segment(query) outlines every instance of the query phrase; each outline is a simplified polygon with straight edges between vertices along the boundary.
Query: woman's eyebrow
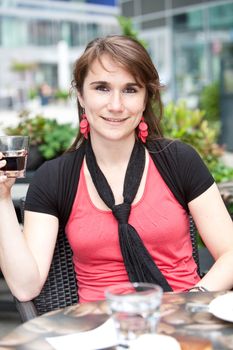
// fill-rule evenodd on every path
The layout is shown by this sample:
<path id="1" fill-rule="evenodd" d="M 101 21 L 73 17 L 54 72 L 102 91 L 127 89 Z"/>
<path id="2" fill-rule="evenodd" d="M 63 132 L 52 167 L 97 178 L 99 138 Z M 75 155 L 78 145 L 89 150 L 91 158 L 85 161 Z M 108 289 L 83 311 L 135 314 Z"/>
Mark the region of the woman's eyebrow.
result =
<path id="1" fill-rule="evenodd" d="M 142 85 L 136 82 L 131 82 L 133 83 L 130 82 L 125 85 L 128 87 L 142 87 Z"/>
<path id="2" fill-rule="evenodd" d="M 101 84 L 105 85 L 110 84 L 106 81 L 94 81 L 89 84 L 91 85 L 96 85 Z"/>
<path id="3" fill-rule="evenodd" d="M 127 87 L 142 87 L 142 85 L 136 82 L 129 82 L 124 85 Z M 106 81 L 94 81 L 89 84 L 91 85 L 100 85 L 98 84 L 102 85 L 100 84 L 105 85 L 109 85 L 110 83 Z"/>

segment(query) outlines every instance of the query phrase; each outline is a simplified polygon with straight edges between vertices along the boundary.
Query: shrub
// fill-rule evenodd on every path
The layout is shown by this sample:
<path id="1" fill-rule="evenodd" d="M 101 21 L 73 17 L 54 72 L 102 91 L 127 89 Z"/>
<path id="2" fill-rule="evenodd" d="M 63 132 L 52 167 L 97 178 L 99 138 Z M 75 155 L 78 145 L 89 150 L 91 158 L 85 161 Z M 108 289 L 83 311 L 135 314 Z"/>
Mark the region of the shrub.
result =
<path id="1" fill-rule="evenodd" d="M 216 182 L 228 181 L 233 180 L 233 169 L 224 165 L 221 160 L 221 156 L 225 150 L 217 144 L 217 140 L 219 132 L 220 124 L 218 123 L 211 123 L 211 128 L 209 123 L 205 118 L 205 111 L 199 109 L 193 110 L 189 109 L 184 101 L 180 101 L 178 104 L 170 103 L 164 107 L 164 116 L 162 122 L 162 126 L 165 137 L 179 139 L 195 147 L 195 148 L 199 153 L 215 179 Z"/>
<path id="2" fill-rule="evenodd" d="M 54 98 L 60 100 L 64 100 L 64 101 L 68 100 L 69 96 L 69 92 L 65 90 L 56 90 L 54 94 Z"/>
<path id="3" fill-rule="evenodd" d="M 56 119 L 52 119 L 46 118 L 42 115 L 30 116 L 30 114 L 27 110 L 20 113 L 19 118 L 20 120 L 17 126 L 13 127 L 7 127 L 4 132 L 8 135 L 28 135 L 30 138 L 30 146 L 37 146 L 41 154 L 45 159 L 49 159 L 53 158 L 62 153 L 70 146 L 77 132 L 76 128 L 75 128 L 69 123 L 60 124 Z"/>
<path id="4" fill-rule="evenodd" d="M 203 89 L 200 96 L 200 108 L 204 110 L 205 110 L 205 118 L 209 121 L 219 121 L 220 119 L 220 90 L 219 83 L 217 82 L 213 82 L 215 83 L 210 84 L 203 88 Z"/>

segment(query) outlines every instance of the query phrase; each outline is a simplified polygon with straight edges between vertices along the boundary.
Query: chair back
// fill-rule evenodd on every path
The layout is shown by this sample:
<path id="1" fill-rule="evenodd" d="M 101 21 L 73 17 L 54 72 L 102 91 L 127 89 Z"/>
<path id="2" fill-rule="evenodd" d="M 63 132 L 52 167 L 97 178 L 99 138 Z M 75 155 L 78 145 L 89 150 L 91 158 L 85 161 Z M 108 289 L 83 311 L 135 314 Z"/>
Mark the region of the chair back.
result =
<path id="1" fill-rule="evenodd" d="M 197 271 L 200 277 L 201 274 L 200 265 L 200 263 L 199 254 L 197 238 L 197 230 L 193 219 L 191 215 L 189 217 L 190 232 L 190 236 L 192 245 L 192 254 L 195 262 L 197 266 Z"/>
<path id="2" fill-rule="evenodd" d="M 72 257 L 72 252 L 64 231 L 60 231 L 57 240 L 52 261 L 48 277 L 42 290 L 39 295 L 33 301 L 39 315 L 49 311 L 61 308 L 72 305 L 78 302 L 78 297 L 76 277 L 73 264 Z"/>

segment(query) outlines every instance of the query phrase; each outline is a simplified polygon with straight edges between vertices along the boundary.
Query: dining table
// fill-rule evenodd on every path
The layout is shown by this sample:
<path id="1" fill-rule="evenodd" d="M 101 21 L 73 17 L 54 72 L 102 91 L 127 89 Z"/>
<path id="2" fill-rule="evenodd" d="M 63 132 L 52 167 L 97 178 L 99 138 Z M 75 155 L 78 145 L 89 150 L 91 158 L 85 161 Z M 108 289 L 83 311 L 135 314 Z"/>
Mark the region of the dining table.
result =
<path id="1" fill-rule="evenodd" d="M 222 350 L 233 349 L 233 322 L 227 321 L 213 315 L 209 310 L 208 306 L 216 297 L 224 294 L 224 292 L 190 292 L 174 293 L 168 292 L 163 294 L 160 319 L 157 330 L 158 334 L 161 334 L 174 337 L 179 343 L 182 350 Z M 96 302 L 77 304 L 50 312 L 37 317 L 21 324 L 8 334 L 0 339 L 0 350 L 32 350 L 36 349 L 41 350 L 50 350 L 54 349 L 47 340 L 48 337 L 58 337 L 92 330 L 104 323 L 110 318 L 106 301 L 105 300 Z M 82 350 L 82 346 L 77 345 L 76 350 Z M 233 305 L 228 306 L 233 310 Z M 116 349 L 111 346 L 111 350 Z"/>

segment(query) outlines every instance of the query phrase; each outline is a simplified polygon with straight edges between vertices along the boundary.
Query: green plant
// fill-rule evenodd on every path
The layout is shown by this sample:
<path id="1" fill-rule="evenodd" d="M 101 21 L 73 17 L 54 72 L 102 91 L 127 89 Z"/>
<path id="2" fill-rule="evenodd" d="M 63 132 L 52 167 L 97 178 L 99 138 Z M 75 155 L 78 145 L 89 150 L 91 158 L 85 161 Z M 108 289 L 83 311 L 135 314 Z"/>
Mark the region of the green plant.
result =
<path id="1" fill-rule="evenodd" d="M 30 138 L 30 146 L 37 146 L 42 156 L 46 159 L 51 159 L 64 152 L 70 145 L 77 132 L 76 128 L 75 128 L 69 123 L 60 124 L 56 119 L 45 118 L 43 115 L 37 115 L 32 117 L 28 111 L 22 111 L 19 116 L 19 122 L 17 126 L 13 127 L 8 127 L 4 130 L 7 135 L 28 135 Z"/>
<path id="2" fill-rule="evenodd" d="M 201 92 L 200 97 L 200 108 L 204 110 L 205 110 L 205 118 L 209 121 L 219 121 L 220 119 L 220 89 L 218 81 L 213 83 L 206 86 L 205 86 Z"/>
<path id="3" fill-rule="evenodd" d="M 139 42 L 146 48 L 149 45 L 143 39 L 139 39 L 139 34 L 133 27 L 133 23 L 131 18 L 123 16 L 118 16 L 117 18 L 123 35 L 128 36 L 138 41 Z"/>
<path id="4" fill-rule="evenodd" d="M 54 94 L 54 98 L 57 99 L 64 100 L 64 101 L 68 99 L 69 97 L 69 92 L 65 90 L 56 90 Z"/>
<path id="5" fill-rule="evenodd" d="M 22 62 L 18 62 L 16 61 L 12 63 L 11 67 L 12 71 L 19 72 L 19 73 L 29 71 L 35 70 L 37 68 L 37 64 L 36 63 L 26 62 L 28 63 Z"/>
<path id="6" fill-rule="evenodd" d="M 221 160 L 221 156 L 224 151 L 217 143 L 220 125 L 217 123 L 211 124 L 211 128 L 205 117 L 205 111 L 198 109 L 193 110 L 189 109 L 183 100 L 176 104 L 172 103 L 167 104 L 164 109 L 164 117 L 162 121 L 162 126 L 165 137 L 179 139 L 193 146 L 198 151 L 215 179 L 216 182 L 229 181 L 233 179 L 233 169 L 224 165 Z"/>
<path id="7" fill-rule="evenodd" d="M 36 89 L 29 89 L 28 94 L 29 99 L 33 100 L 34 99 L 38 96 L 38 90 Z"/>
<path id="8" fill-rule="evenodd" d="M 227 207 L 228 210 L 232 217 L 233 220 L 233 202 L 232 202 L 228 204 Z"/>

